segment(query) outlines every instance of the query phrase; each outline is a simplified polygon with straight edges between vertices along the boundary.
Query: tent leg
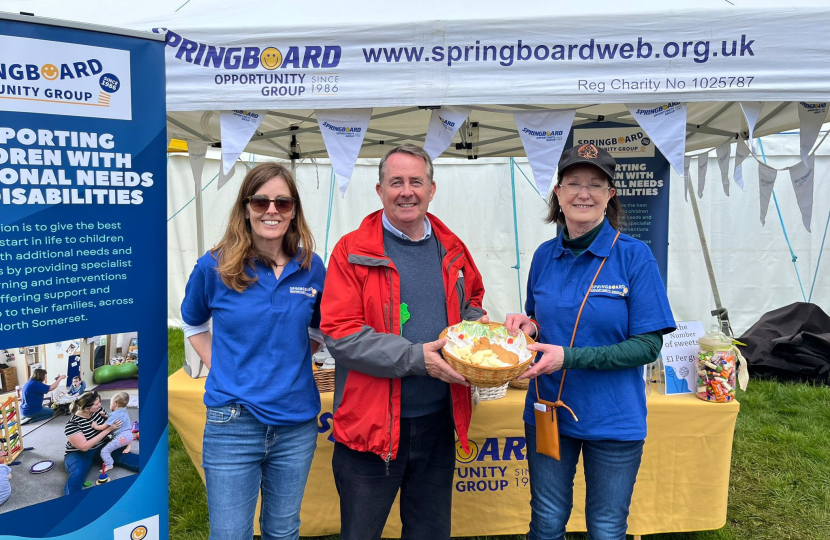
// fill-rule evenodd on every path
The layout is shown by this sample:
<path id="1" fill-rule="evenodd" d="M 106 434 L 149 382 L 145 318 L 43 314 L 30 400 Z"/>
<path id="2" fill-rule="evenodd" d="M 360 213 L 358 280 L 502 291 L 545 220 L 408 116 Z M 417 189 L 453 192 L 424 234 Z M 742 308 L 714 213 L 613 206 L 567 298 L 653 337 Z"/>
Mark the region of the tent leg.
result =
<path id="1" fill-rule="evenodd" d="M 711 312 L 712 315 L 717 317 L 719 325 L 725 334 L 731 336 L 731 328 L 728 318 L 728 311 L 722 305 L 717 284 L 705 235 L 695 193 L 691 193 L 690 196 L 694 216 L 706 267 L 715 303 L 716 309 Z"/>
<path id="2" fill-rule="evenodd" d="M 195 200 L 196 220 L 197 242 L 197 255 L 199 257 L 205 253 L 204 244 L 203 218 L 202 199 L 202 191 L 201 178 L 194 178 L 195 188 Z"/>
<path id="3" fill-rule="evenodd" d="M 513 158 L 510 158 L 511 178 L 512 200 L 513 211 L 514 233 L 516 260 L 516 265 L 511 267 L 517 271 L 518 290 L 519 298 L 519 313 L 523 312 L 524 308 L 522 297 L 521 284 L 521 275 L 520 256 L 518 230 L 515 185 L 515 173 L 514 169 L 515 165 Z"/>

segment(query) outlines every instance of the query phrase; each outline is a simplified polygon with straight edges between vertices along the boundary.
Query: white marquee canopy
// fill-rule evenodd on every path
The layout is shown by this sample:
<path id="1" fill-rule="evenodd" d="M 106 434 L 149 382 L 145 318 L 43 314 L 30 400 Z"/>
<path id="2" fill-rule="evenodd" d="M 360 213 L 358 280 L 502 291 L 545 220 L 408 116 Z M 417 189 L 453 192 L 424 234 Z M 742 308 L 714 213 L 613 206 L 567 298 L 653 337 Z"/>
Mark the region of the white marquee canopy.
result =
<path id="1" fill-rule="evenodd" d="M 671 2 L 671 6 L 646 0 L 557 3 L 479 1 L 475 5 L 426 0 L 408 6 L 375 0 L 355 2 L 319 2 L 305 7 L 284 0 L 235 3 L 222 0 L 145 0 L 136 10 L 101 0 L 6 0 L 4 10 L 147 31 L 163 28 L 169 31 L 166 50 L 169 127 L 174 138 L 220 141 L 219 111 L 240 109 L 269 111 L 246 150 L 275 157 L 325 156 L 326 150 L 314 116 L 315 109 L 374 107 L 359 157 L 381 157 L 391 144 L 424 141 L 430 114 L 425 108 L 446 105 L 473 106 L 473 112 L 455 140 L 463 150 L 451 146 L 444 157 L 523 156 L 524 152 L 511 113 L 542 108 L 576 108 L 575 124 L 600 120 L 635 123 L 624 104 L 688 102 L 686 151 L 714 148 L 726 140 L 749 136 L 739 102 L 765 102 L 754 133 L 755 137 L 799 127 L 796 101 L 830 102 L 830 43 L 825 38 L 830 6 L 823 0 L 728 2 L 721 0 Z"/>

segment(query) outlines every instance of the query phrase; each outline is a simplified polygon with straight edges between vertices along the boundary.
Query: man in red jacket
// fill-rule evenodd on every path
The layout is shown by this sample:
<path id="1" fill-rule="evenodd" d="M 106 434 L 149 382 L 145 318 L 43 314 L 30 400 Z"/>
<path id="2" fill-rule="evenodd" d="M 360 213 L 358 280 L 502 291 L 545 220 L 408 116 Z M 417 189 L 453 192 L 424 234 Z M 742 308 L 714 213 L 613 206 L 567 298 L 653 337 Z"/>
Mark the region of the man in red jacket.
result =
<path id="1" fill-rule="evenodd" d="M 437 339 L 443 329 L 462 320 L 488 320 L 482 306 L 484 290 L 481 277 L 467 248 L 442 222 L 426 212 L 436 190 L 431 159 L 422 147 L 406 144 L 392 149 L 380 163 L 377 191 L 384 208 L 366 217 L 357 230 L 342 237 L 331 254 L 321 308 L 323 330 L 328 348 L 336 361 L 333 473 L 341 502 L 341 540 L 378 540 L 399 489 L 402 538 L 438 540 L 449 538 L 455 456 L 455 430 L 460 444 L 468 450 L 467 432 L 471 414 L 469 383 L 445 362 L 439 351 L 446 341 Z"/>

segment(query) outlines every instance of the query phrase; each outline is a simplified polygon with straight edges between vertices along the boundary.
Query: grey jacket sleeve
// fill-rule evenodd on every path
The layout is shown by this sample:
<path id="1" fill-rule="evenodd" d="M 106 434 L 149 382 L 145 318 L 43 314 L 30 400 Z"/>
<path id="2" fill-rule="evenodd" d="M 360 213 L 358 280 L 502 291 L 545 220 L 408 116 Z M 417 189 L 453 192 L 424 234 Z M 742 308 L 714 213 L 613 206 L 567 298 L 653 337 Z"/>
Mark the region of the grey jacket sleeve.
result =
<path id="1" fill-rule="evenodd" d="M 399 335 L 377 332 L 365 324 L 359 331 L 339 339 L 334 339 L 326 334 L 325 343 L 337 365 L 375 377 L 388 378 L 400 378 L 412 375 L 427 375 L 422 344 L 418 343 L 414 344 Z"/>

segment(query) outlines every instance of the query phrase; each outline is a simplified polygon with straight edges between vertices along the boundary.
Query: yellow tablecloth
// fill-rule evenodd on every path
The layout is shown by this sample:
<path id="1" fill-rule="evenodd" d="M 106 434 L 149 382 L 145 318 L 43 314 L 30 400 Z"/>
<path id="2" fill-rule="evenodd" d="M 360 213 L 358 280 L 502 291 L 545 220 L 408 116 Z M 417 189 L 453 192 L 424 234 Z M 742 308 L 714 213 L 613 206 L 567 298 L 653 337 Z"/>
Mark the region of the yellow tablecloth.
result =
<path id="1" fill-rule="evenodd" d="M 700 401 L 694 395 L 665 396 L 652 393 L 648 398 L 648 436 L 632 502 L 628 533 L 634 535 L 717 529 L 725 525 L 733 432 L 739 408 L 739 403 L 713 404 Z M 505 398 L 481 403 L 474 411 L 470 433 L 474 454 L 465 457 L 459 449 L 454 487 L 452 536 L 520 534 L 526 532 L 530 514 L 522 416 L 525 392 L 510 389 Z M 301 535 L 306 536 L 326 535 L 339 532 L 339 504 L 331 469 L 333 446 L 331 435 L 332 392 L 322 395 L 318 444 L 303 502 Z M 202 401 L 205 379 L 192 379 L 181 370 L 169 378 L 169 416 L 202 478 L 201 456 L 205 411 Z M 568 527 L 569 531 L 585 531 L 584 508 L 585 487 L 580 463 L 574 489 L 575 506 Z M 400 521 L 396 503 L 384 532 L 383 537 L 400 537 Z M 258 533 L 258 516 L 254 526 Z"/>

